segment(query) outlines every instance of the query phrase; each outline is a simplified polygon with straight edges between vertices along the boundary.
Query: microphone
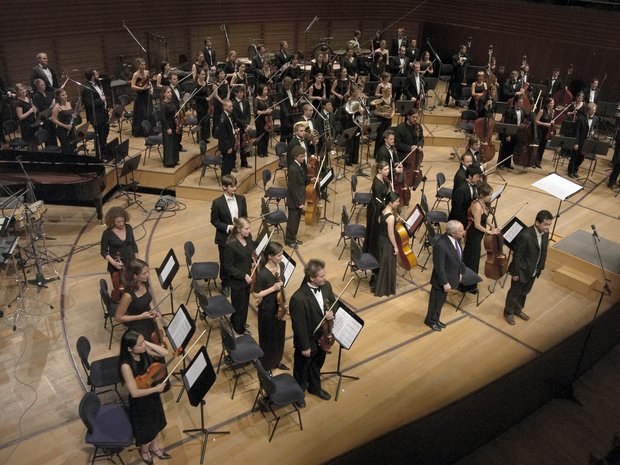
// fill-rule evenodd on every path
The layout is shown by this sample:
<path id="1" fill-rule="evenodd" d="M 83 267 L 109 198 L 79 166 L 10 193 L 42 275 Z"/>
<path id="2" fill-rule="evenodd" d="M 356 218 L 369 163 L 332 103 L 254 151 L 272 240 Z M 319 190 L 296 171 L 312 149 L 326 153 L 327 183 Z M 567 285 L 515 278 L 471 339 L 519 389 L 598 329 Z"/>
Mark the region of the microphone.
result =
<path id="1" fill-rule="evenodd" d="M 595 225 L 591 225 L 591 227 L 593 231 L 593 236 L 597 238 L 600 242 L 600 239 L 598 235 L 598 233 L 596 229 Z"/>

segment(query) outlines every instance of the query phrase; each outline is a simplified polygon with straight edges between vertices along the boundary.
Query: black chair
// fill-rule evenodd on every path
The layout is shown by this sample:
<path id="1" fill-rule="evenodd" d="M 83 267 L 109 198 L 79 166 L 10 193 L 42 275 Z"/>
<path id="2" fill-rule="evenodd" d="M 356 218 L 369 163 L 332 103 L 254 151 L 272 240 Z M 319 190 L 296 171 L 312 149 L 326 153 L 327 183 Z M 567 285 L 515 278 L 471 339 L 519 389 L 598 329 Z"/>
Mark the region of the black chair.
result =
<path id="1" fill-rule="evenodd" d="M 250 335 L 234 336 L 226 323 L 220 325 L 220 331 L 223 347 L 218 364 L 217 372 L 218 374 L 223 360 L 225 365 L 233 371 L 234 383 L 231 399 L 234 399 L 239 377 L 245 374 L 249 374 L 247 367 L 264 355 L 262 350 Z"/>
<path id="2" fill-rule="evenodd" d="M 100 394 L 114 390 L 122 402 L 122 398 L 116 386 L 121 382 L 119 372 L 119 357 L 115 356 L 89 362 L 88 358 L 90 353 L 91 347 L 89 340 L 84 336 L 80 336 L 77 341 L 76 348 L 82 365 L 87 375 L 87 382 L 91 387 L 91 391 Z M 108 386 L 113 386 L 113 388 L 102 391 L 96 392 L 97 388 L 107 387 Z"/>
<path id="3" fill-rule="evenodd" d="M 219 271 L 219 264 L 216 262 L 192 262 L 192 258 L 195 253 L 195 248 L 192 241 L 187 241 L 184 245 L 184 250 L 187 268 L 188 270 L 188 277 L 194 280 L 202 280 L 206 281 L 210 296 L 211 292 L 210 286 L 212 281 L 214 286 L 216 285 L 216 281 Z M 186 306 L 189 301 L 193 287 L 191 287 L 186 300 Z"/>
<path id="4" fill-rule="evenodd" d="M 213 169 L 217 183 L 221 186 L 220 176 L 219 178 L 218 170 L 221 169 L 222 161 L 221 153 L 220 155 L 218 151 L 214 156 L 211 156 L 206 153 L 207 147 L 206 141 L 202 140 L 198 142 L 199 144 L 201 159 L 202 168 L 199 180 L 199 185 L 201 184 L 201 180 L 205 175 L 207 167 Z"/>
<path id="5" fill-rule="evenodd" d="M 475 121 L 478 117 L 477 111 L 471 110 L 465 110 L 461 112 L 459 125 L 459 129 L 469 134 L 473 133 L 474 129 L 473 121 Z"/>
<path id="6" fill-rule="evenodd" d="M 19 137 L 18 139 L 16 134 L 19 128 L 19 126 L 17 122 L 13 120 L 6 120 L 3 124 L 3 128 L 4 134 L 8 137 L 9 147 L 12 149 L 22 150 L 27 148 L 28 145 L 29 144 Z"/>
<path id="7" fill-rule="evenodd" d="M 340 260 L 346 248 L 346 241 L 351 240 L 356 241 L 361 247 L 360 241 L 365 237 L 366 229 L 365 225 L 359 224 L 350 224 L 349 220 L 350 220 L 346 207 L 343 205 L 342 209 L 341 220 L 341 234 L 337 246 L 339 245 L 341 241 L 344 241 L 343 248 L 340 254 L 338 259 Z"/>
<path id="8" fill-rule="evenodd" d="M 288 221 L 287 215 L 282 211 L 278 209 L 272 212 L 271 213 L 268 205 L 264 198 L 261 198 L 261 214 L 263 217 L 263 223 L 269 226 L 275 227 L 277 231 L 278 229 L 284 236 L 284 230 L 281 225 Z"/>
<path id="9" fill-rule="evenodd" d="M 466 87 L 462 87 L 460 99 L 458 101 L 458 105 L 461 107 L 467 108 L 469 104 L 469 102 L 472 97 L 472 91 L 470 86 L 464 86 Z"/>
<path id="10" fill-rule="evenodd" d="M 270 433 L 269 438 L 269 443 L 272 440 L 280 420 L 285 417 L 296 412 L 298 415 L 300 430 L 304 431 L 303 428 L 300 411 L 296 404 L 300 402 L 304 401 L 304 391 L 293 377 L 287 373 L 280 374 L 272 377 L 264 368 L 259 360 L 255 360 L 254 364 L 256 368 L 260 386 L 252 410 L 256 411 L 260 404 L 260 409 L 266 419 L 267 418 L 265 414 L 268 408 L 274 418 L 268 422 L 276 421 Z M 279 415 L 276 410 L 288 406 L 294 408 Z"/>
<path id="11" fill-rule="evenodd" d="M 116 456 L 123 465 L 125 464 L 119 453 L 134 443 L 134 438 L 131 423 L 123 406 L 117 404 L 103 405 L 95 393 L 89 392 L 84 395 L 79 404 L 79 415 L 87 429 L 85 437 L 85 442 L 95 447 L 92 459 L 91 465 L 97 460 L 104 457 L 113 462 L 113 457 Z"/>
<path id="12" fill-rule="evenodd" d="M 129 95 L 123 94 L 118 97 L 120 108 L 118 109 L 121 116 L 118 120 L 119 126 L 119 136 L 122 131 L 123 123 L 129 121 L 130 125 L 133 117 L 133 111 L 126 110 L 127 105 L 128 105 L 133 101 Z M 115 107 L 115 112 L 117 110 Z"/>
<path id="13" fill-rule="evenodd" d="M 355 298 L 362 278 L 368 277 L 368 273 L 380 267 L 376 258 L 371 253 L 363 253 L 361 247 L 355 241 L 351 241 L 351 256 L 344 273 L 342 280 L 344 280 L 349 269 L 354 272 L 357 278 L 357 283 L 353 297 Z M 359 273 L 363 273 L 363 275 Z"/>
<path id="14" fill-rule="evenodd" d="M 446 212 L 438 210 L 430 210 L 429 207 L 427 198 L 425 193 L 421 193 L 421 200 L 420 205 L 427 219 L 433 224 L 439 226 L 439 230 L 441 231 L 440 224 L 443 223 L 447 223 L 448 219 L 448 215 Z"/>
<path id="15" fill-rule="evenodd" d="M 214 323 L 210 323 L 209 319 L 216 321 L 221 325 L 222 321 L 227 321 L 227 318 L 235 312 L 234 308 L 225 296 L 221 295 L 217 295 L 214 297 L 207 297 L 203 289 L 196 280 L 193 280 L 191 285 L 193 286 L 197 307 L 196 315 L 193 321 L 196 321 L 198 316 L 205 321 L 209 329 L 207 339 L 205 346 L 208 346 L 208 344 Z"/>
<path id="16" fill-rule="evenodd" d="M 163 164 L 163 158 L 160 147 L 163 143 L 163 136 L 160 134 L 153 134 L 152 127 L 150 121 L 144 119 L 141 123 L 142 128 L 145 135 L 145 147 L 147 148 L 145 157 L 143 160 L 143 167 L 145 164 L 146 158 L 150 158 L 151 151 L 153 147 L 157 148 L 160 159 Z"/>
<path id="17" fill-rule="evenodd" d="M 273 182 L 275 183 L 276 176 L 278 171 L 282 171 L 285 176 L 285 180 L 287 180 L 288 161 L 287 158 L 287 145 L 285 141 L 281 141 L 276 144 L 275 151 L 279 159 L 278 166 L 274 172 L 273 177 Z"/>
<path id="18" fill-rule="evenodd" d="M 282 187 L 278 187 L 273 185 L 267 188 L 267 184 L 272 178 L 270 169 L 264 169 L 262 172 L 263 189 L 265 193 L 264 196 L 267 200 L 267 204 L 268 206 L 271 202 L 275 202 L 277 209 L 280 209 L 280 201 L 285 200 L 288 194 L 288 190 Z"/>
<path id="19" fill-rule="evenodd" d="M 52 145 L 48 146 L 43 146 L 47 141 L 48 135 L 48 131 L 44 128 L 40 127 L 35 133 L 35 137 L 40 148 L 41 152 L 52 153 L 61 153 L 62 151 L 61 147 Z"/>
<path id="20" fill-rule="evenodd" d="M 351 181 L 350 179 L 351 189 L 352 205 L 351 210 L 349 214 L 352 217 L 355 210 L 358 206 L 362 206 L 367 207 L 371 200 L 371 193 L 360 193 L 356 192 L 358 180 L 357 179 L 357 175 L 351 175 Z"/>
<path id="21" fill-rule="evenodd" d="M 436 198 L 431 210 L 433 210 L 442 202 L 446 202 L 448 209 L 450 209 L 450 204 L 453 190 L 451 188 L 443 187 L 446 181 L 446 178 L 443 172 L 438 172 L 436 178 L 437 183 L 436 192 Z"/>
<path id="22" fill-rule="evenodd" d="M 450 82 L 452 80 L 453 68 L 451 64 L 442 64 L 440 67 L 439 72 L 438 79 L 446 84 L 446 94 L 449 90 Z"/>
<path id="23" fill-rule="evenodd" d="M 99 283 L 100 285 L 100 297 L 103 309 L 104 317 L 104 329 L 108 328 L 107 327 L 107 323 L 109 322 L 111 326 L 110 336 L 108 349 L 110 350 L 114 331 L 115 327 L 123 325 L 123 323 L 115 321 L 115 314 L 117 309 L 117 305 L 113 302 L 109 292 L 107 281 L 104 279 L 100 279 Z"/>

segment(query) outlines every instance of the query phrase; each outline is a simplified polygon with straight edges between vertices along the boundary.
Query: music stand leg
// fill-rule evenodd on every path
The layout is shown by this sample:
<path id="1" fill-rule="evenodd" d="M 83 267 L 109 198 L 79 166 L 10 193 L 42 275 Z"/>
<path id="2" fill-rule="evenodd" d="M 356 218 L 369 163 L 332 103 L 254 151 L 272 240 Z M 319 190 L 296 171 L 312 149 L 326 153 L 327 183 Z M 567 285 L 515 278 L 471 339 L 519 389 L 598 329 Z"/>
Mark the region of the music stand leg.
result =
<path id="1" fill-rule="evenodd" d="M 203 464 L 204 463 L 204 459 L 208 436 L 210 434 L 216 434 L 223 435 L 230 434 L 230 431 L 215 431 L 209 430 L 205 428 L 204 417 L 204 409 L 205 401 L 201 400 L 200 406 L 201 420 L 201 428 L 189 429 L 183 430 L 183 432 L 195 438 L 197 432 L 203 436 L 202 442 L 201 453 L 201 458 L 200 463 Z"/>
<path id="2" fill-rule="evenodd" d="M 339 379 L 338 380 L 337 388 L 335 396 L 335 401 L 338 401 L 340 389 L 342 382 L 343 378 L 354 380 L 358 380 L 361 378 L 357 377 L 343 374 L 341 368 L 342 346 L 339 346 L 339 351 L 338 356 L 337 367 L 336 371 L 326 372 L 320 374 L 323 375 L 337 375 Z"/>
<path id="3" fill-rule="evenodd" d="M 556 227 L 558 219 L 560 216 L 560 211 L 563 200 L 560 200 L 555 218 L 554 217 L 554 222 L 553 227 L 551 232 L 550 241 L 556 242 L 555 237 L 554 239 L 554 234 Z"/>

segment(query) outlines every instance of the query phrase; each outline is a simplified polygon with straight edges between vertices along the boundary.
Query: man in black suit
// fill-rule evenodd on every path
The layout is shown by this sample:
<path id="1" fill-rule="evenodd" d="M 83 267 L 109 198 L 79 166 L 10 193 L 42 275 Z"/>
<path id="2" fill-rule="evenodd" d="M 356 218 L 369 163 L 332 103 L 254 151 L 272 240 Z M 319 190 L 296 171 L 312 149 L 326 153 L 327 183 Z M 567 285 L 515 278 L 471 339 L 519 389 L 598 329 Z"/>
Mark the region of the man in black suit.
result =
<path id="1" fill-rule="evenodd" d="M 280 120 L 281 126 L 280 137 L 280 141 L 284 141 L 288 144 L 293 135 L 293 115 L 295 112 L 295 102 L 293 90 L 293 80 L 288 76 L 283 78 L 280 87 L 280 92 L 277 100 L 280 101 Z"/>
<path id="2" fill-rule="evenodd" d="M 289 63 L 292 59 L 292 55 L 288 51 L 288 41 L 280 41 L 280 49 L 278 53 L 276 53 L 275 57 L 276 61 L 276 65 L 279 71 L 284 65 L 284 64 Z"/>
<path id="3" fill-rule="evenodd" d="M 517 95 L 522 93 L 522 81 L 519 80 L 519 72 L 516 70 L 512 70 L 510 78 L 506 79 L 502 87 L 502 97 L 503 101 L 507 101 Z"/>
<path id="4" fill-rule="evenodd" d="M 306 152 L 302 146 L 295 146 L 292 150 L 293 161 L 288 166 L 288 184 L 287 197 L 288 217 L 285 238 L 286 245 L 293 248 L 297 248 L 301 241 L 297 240 L 297 235 L 302 214 L 306 199 L 306 192 L 305 188 L 307 179 L 306 165 L 304 161 L 306 157 Z"/>
<path id="5" fill-rule="evenodd" d="M 501 144 L 498 159 L 498 169 L 513 169 L 511 160 L 503 162 L 513 154 L 516 143 L 516 136 L 506 136 L 502 133 L 500 136 Z M 523 95 L 516 95 L 514 99 L 514 106 L 506 110 L 503 122 L 506 124 L 513 124 L 520 125 L 525 119 L 528 116 L 523 108 Z"/>
<path id="6" fill-rule="evenodd" d="M 473 157 L 468 148 L 468 150 L 460 156 L 461 163 L 454 177 L 453 188 L 453 192 L 457 190 L 461 186 L 467 182 L 467 168 L 473 164 Z"/>
<path id="7" fill-rule="evenodd" d="M 395 146 L 399 156 L 399 160 L 402 160 L 411 152 L 418 149 L 422 149 L 424 145 L 424 139 L 423 130 L 419 122 L 419 111 L 413 108 L 408 111 L 404 122 L 398 125 L 394 131 L 395 137 Z M 406 165 L 410 163 L 411 157 L 410 157 L 403 163 Z M 414 190 L 418 186 L 413 186 Z"/>
<path id="8" fill-rule="evenodd" d="M 230 291 L 229 284 L 229 279 L 222 265 L 228 236 L 233 227 L 233 218 L 245 218 L 248 216 L 246 198 L 242 195 L 236 195 L 237 185 L 237 179 L 233 176 L 228 174 L 222 176 L 222 183 L 223 195 L 215 199 L 212 204 L 210 222 L 216 228 L 215 241 L 218 247 L 220 266 L 220 277 L 222 284 L 222 294 L 228 296 Z"/>
<path id="9" fill-rule="evenodd" d="M 183 97 L 184 93 L 179 84 L 179 77 L 177 73 L 172 72 L 169 77 L 170 85 L 172 92 L 172 101 L 177 111 L 179 110 L 183 101 Z M 187 151 L 183 147 L 181 143 L 181 137 L 178 137 L 179 143 L 179 151 L 183 152 Z"/>
<path id="10" fill-rule="evenodd" d="M 251 119 L 250 105 L 248 100 L 245 96 L 245 90 L 243 86 L 236 86 L 234 90 L 235 97 L 232 102 L 233 104 L 233 114 L 232 116 L 233 122 L 239 130 L 239 136 L 240 140 L 244 140 L 244 135 L 248 132 Z M 240 166 L 244 168 L 251 168 L 247 160 L 249 148 L 249 144 L 247 147 L 240 147 L 240 157 L 241 161 Z"/>
<path id="11" fill-rule="evenodd" d="M 465 80 L 465 71 L 466 65 L 471 63 L 471 59 L 467 52 L 467 46 L 462 43 L 459 47 L 459 52 L 451 57 L 452 70 L 452 78 L 446 95 L 445 106 L 449 105 L 449 99 L 451 95 L 455 101 L 459 101 L 462 90 L 462 84 Z"/>
<path id="12" fill-rule="evenodd" d="M 298 290 L 292 295 L 289 304 L 292 325 L 294 336 L 294 363 L 293 376 L 302 388 L 324 400 L 329 400 L 332 396 L 321 388 L 320 371 L 325 361 L 326 353 L 319 345 L 319 340 L 322 333 L 322 328 L 315 332 L 315 328 L 321 323 L 322 319 L 332 320 L 334 316 L 333 311 L 327 311 L 326 304 L 331 306 L 336 299 L 331 286 L 327 279 L 324 261 L 317 259 L 310 259 L 304 269 L 305 278 Z M 302 401 L 297 407 L 304 407 L 306 401 Z"/>
<path id="13" fill-rule="evenodd" d="M 553 68 L 553 72 L 551 77 L 544 80 L 543 83 L 547 89 L 547 96 L 552 98 L 555 93 L 563 88 L 563 83 L 560 77 L 560 72 L 559 68 Z"/>
<path id="14" fill-rule="evenodd" d="M 530 318 L 523 311 L 526 299 L 533 286 L 535 279 L 539 277 L 541 272 L 544 268 L 547 254 L 550 227 L 554 216 L 548 210 L 542 210 L 537 213 L 534 225 L 522 230 L 516 238 L 513 248 L 513 258 L 507 270 L 512 276 L 510 289 L 507 294 L 504 310 L 504 318 L 511 325 L 515 324 L 514 315 L 526 321 Z"/>
<path id="15" fill-rule="evenodd" d="M 584 101 L 587 103 L 598 103 L 600 96 L 599 82 L 597 78 L 592 78 L 589 88 L 584 90 Z"/>
<path id="16" fill-rule="evenodd" d="M 596 103 L 588 103 L 586 107 L 586 115 L 580 115 L 577 120 L 575 127 L 575 136 L 576 142 L 573 148 L 568 168 L 568 176 L 575 179 L 579 177 L 578 170 L 584 159 L 583 147 L 586 140 L 592 136 L 592 132 L 597 128 L 599 121 L 599 117 L 595 115 L 597 107 Z"/>
<path id="17" fill-rule="evenodd" d="M 97 70 L 93 69 L 89 69 L 85 71 L 85 77 L 87 82 L 81 94 L 81 98 L 86 114 L 87 121 L 91 123 L 95 132 L 95 141 L 94 139 L 96 158 L 101 159 L 101 151 L 106 147 L 109 130 L 109 119 L 108 108 L 106 98 L 102 88 L 99 82 L 99 74 Z"/>
<path id="18" fill-rule="evenodd" d="M 457 289 L 465 271 L 465 266 L 462 260 L 462 248 L 459 240 L 464 236 L 464 229 L 462 224 L 458 221 L 454 220 L 449 220 L 446 226 L 446 232 L 440 236 L 433 246 L 433 269 L 431 277 L 431 289 L 427 313 L 424 323 L 435 331 L 441 331 L 446 325 L 440 320 L 441 310 L 446 300 L 448 292 L 452 289 Z"/>
<path id="19" fill-rule="evenodd" d="M 256 45 L 257 54 L 251 59 L 251 63 L 250 70 L 253 74 L 257 75 L 263 68 L 265 48 L 263 44 Z"/>
<path id="20" fill-rule="evenodd" d="M 31 87 L 35 89 L 34 80 L 38 78 L 43 79 L 46 84 L 46 91 L 53 91 L 59 88 L 59 85 L 55 71 L 48 64 L 48 55 L 44 52 L 39 52 L 36 57 L 38 64 L 33 68 L 31 76 Z"/>
<path id="21" fill-rule="evenodd" d="M 287 161 L 289 165 L 293 163 L 295 156 L 293 151 L 295 147 L 301 146 L 303 149 L 305 154 L 309 153 L 309 143 L 305 139 L 307 125 L 304 121 L 300 121 L 294 124 L 293 131 L 293 136 L 288 143 L 287 148 Z M 307 161 L 307 159 L 303 159 L 304 165 Z"/>
<path id="22" fill-rule="evenodd" d="M 323 147 L 327 139 L 334 140 L 336 135 L 336 123 L 333 111 L 333 103 L 329 100 L 326 99 L 321 101 L 321 110 L 315 119 L 316 126 L 315 127 L 320 136 L 317 148 L 317 153 L 321 153 Z"/>
<path id="23" fill-rule="evenodd" d="M 236 151 L 235 147 L 236 143 L 236 135 L 239 129 L 235 129 L 232 118 L 233 106 L 231 100 L 227 99 L 223 103 L 223 110 L 218 123 L 218 129 L 217 133 L 218 137 L 218 149 L 222 156 L 222 176 L 226 175 L 231 173 L 235 166 L 236 156 Z"/>
<path id="24" fill-rule="evenodd" d="M 215 71 L 217 64 L 216 52 L 212 47 L 211 37 L 206 37 L 204 41 L 205 47 L 203 53 L 205 60 L 209 67 L 210 71 Z"/>
<path id="25" fill-rule="evenodd" d="M 393 91 L 394 100 L 399 100 L 404 92 L 404 89 L 407 84 L 405 80 L 409 76 L 411 69 L 410 62 L 406 55 L 406 48 L 403 44 L 398 50 L 396 55 L 390 57 L 390 61 L 387 66 L 387 70 L 392 74 L 394 85 L 394 93 Z M 395 78 L 399 78 L 399 81 L 394 81 Z M 402 85 L 398 83 L 402 81 Z"/>
<path id="26" fill-rule="evenodd" d="M 472 165 L 467 168 L 466 173 L 466 182 L 460 185 L 457 189 L 452 191 L 451 207 L 448 219 L 451 220 L 458 220 L 462 225 L 467 225 L 468 219 L 468 210 L 471 204 L 471 202 L 477 198 L 477 193 L 476 186 L 480 179 L 481 173 L 480 168 L 476 167 Z"/>
<path id="27" fill-rule="evenodd" d="M 417 104 L 424 96 L 424 80 L 420 72 L 420 64 L 416 62 L 413 66 L 413 71 L 407 77 L 404 91 L 406 98 Z"/>
<path id="28" fill-rule="evenodd" d="M 411 38 L 407 47 L 406 53 L 407 59 L 408 57 L 411 65 L 415 62 L 420 60 L 421 56 L 421 52 L 419 48 L 417 48 L 417 39 L 413 38 Z"/>
<path id="29" fill-rule="evenodd" d="M 390 56 L 394 56 L 398 55 L 400 48 L 403 47 L 406 49 L 407 45 L 407 38 L 405 35 L 405 28 L 399 27 L 397 31 L 397 37 L 392 40 L 390 48 Z"/>

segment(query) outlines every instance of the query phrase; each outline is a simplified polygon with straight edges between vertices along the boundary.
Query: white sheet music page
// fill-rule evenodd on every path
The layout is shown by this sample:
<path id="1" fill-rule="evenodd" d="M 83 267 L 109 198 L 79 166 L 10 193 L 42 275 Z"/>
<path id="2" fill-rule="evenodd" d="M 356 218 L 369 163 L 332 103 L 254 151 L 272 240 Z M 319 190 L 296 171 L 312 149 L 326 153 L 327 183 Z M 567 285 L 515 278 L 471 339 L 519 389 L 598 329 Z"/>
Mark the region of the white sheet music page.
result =
<path id="1" fill-rule="evenodd" d="M 196 381 L 207 365 L 204 355 L 201 351 L 199 355 L 192 364 L 185 372 L 185 376 L 187 383 L 187 389 L 189 390 L 194 385 Z"/>
<path id="2" fill-rule="evenodd" d="M 333 328 L 332 332 L 335 338 L 342 347 L 349 350 L 363 326 L 341 307 L 340 306 L 335 315 Z"/>

